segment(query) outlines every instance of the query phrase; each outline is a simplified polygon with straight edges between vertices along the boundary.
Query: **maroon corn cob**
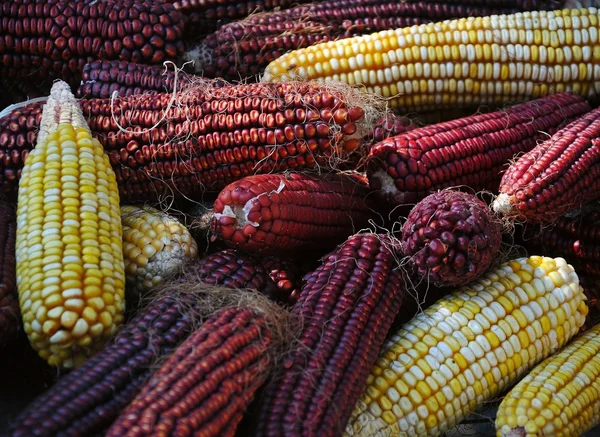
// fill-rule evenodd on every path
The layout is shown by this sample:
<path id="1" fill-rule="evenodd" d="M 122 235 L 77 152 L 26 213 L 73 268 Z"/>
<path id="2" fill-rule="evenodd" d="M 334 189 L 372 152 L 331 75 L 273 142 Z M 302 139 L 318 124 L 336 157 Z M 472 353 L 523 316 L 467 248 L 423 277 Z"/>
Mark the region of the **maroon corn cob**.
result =
<path id="1" fill-rule="evenodd" d="M 213 238 L 219 238 L 231 247 L 235 247 L 253 253 L 271 254 L 276 253 L 292 253 L 296 251 L 329 250 L 349 236 L 368 224 L 368 220 L 375 217 L 367 201 L 369 193 L 368 185 L 364 179 L 348 175 L 326 175 L 322 176 L 298 173 L 290 174 L 269 174 L 246 177 L 229 185 L 222 190 L 214 204 L 214 216 L 211 227 Z"/>
<path id="2" fill-rule="evenodd" d="M 476 279 L 486 272 L 498 255 L 501 243 L 501 227 L 499 221 L 494 218 L 487 205 L 471 194 L 458 191 L 444 190 L 428 196 L 417 204 L 409 214 L 402 230 L 402 248 L 405 256 L 409 257 L 409 266 L 415 269 L 419 277 L 431 282 L 438 287 L 464 285 Z"/>
<path id="3" fill-rule="evenodd" d="M 93 134 L 104 146 L 117 177 L 122 201 L 153 200 L 164 194 L 195 197 L 204 190 L 219 191 L 229 183 L 248 175 L 329 165 L 332 156 L 342 156 L 360 146 L 360 138 L 369 130 L 364 115 L 365 111 L 353 103 L 350 90 L 344 95 L 319 85 L 283 83 L 279 84 L 256 84 L 214 87 L 209 85 L 177 95 L 175 104 L 169 107 L 173 94 L 140 95 L 114 99 L 112 107 L 110 100 L 94 99 L 81 101 L 81 107 Z M 25 156 L 33 148 L 41 115 L 41 104 L 33 104 L 16 110 L 0 120 L 0 192 L 14 193 Z M 125 132 L 120 130 L 117 124 L 130 130 Z"/>
<path id="4" fill-rule="evenodd" d="M 3 62 L 0 68 L 0 76 L 7 78 L 19 78 L 26 76 L 33 78 L 60 78 L 74 85 L 79 80 L 83 65 L 96 59 L 108 59 L 157 64 L 169 59 L 175 60 L 183 51 L 183 23 L 181 14 L 172 5 L 159 2 L 144 2 L 136 0 L 104 1 L 86 0 L 71 2 L 60 0 L 53 0 L 45 2 L 29 0 L 3 0 L 0 7 L 0 56 Z"/>
<path id="5" fill-rule="evenodd" d="M 57 383 L 36 399 L 9 425 L 10 436 L 17 437 L 70 435 L 89 436 L 98 434 L 108 428 L 119 414 L 133 399 L 150 377 L 153 365 L 157 359 L 168 355 L 193 331 L 191 311 L 198 302 L 190 296 L 173 295 L 163 297 L 150 304 L 124 326 L 121 330 L 105 348 L 82 365 L 61 378 Z"/>
<path id="6" fill-rule="evenodd" d="M 123 412 L 107 433 L 106 437 L 179 436 L 229 437 L 235 435 L 236 428 L 256 391 L 264 382 L 274 358 L 269 352 L 272 345 L 272 335 L 264 315 L 252 308 L 229 308 L 220 311 L 208 319 L 184 342 L 176 350 L 152 377 L 142 390 Z"/>
<path id="7" fill-rule="evenodd" d="M 600 107 L 582 116 L 527 153 L 518 158 L 508 169 L 501 179 L 500 194 L 492 204 L 495 211 L 503 215 L 531 222 L 552 222 L 558 216 L 574 210 L 600 197 Z"/>
<path id="8" fill-rule="evenodd" d="M 514 155 L 534 149 L 538 141 L 556 132 L 567 123 L 590 110 L 588 103 L 582 98 L 571 94 L 561 93 L 512 107 L 501 111 L 459 119 L 417 129 L 381 142 L 373 147 L 367 159 L 367 173 L 372 189 L 377 190 L 381 198 L 393 204 L 405 204 L 416 203 L 433 192 L 446 188 L 464 186 L 476 191 L 485 189 L 497 192 L 502 173 Z"/>
<path id="9" fill-rule="evenodd" d="M 261 73 L 268 64 L 288 51 L 306 47 L 318 43 L 341 39 L 433 21 L 470 16 L 479 16 L 541 9 L 561 2 L 528 1 L 504 2 L 471 2 L 438 0 L 434 2 L 415 1 L 347 0 L 328 0 L 248 17 L 240 21 L 226 24 L 207 36 L 197 50 L 203 55 L 193 67 L 208 77 L 223 77 L 233 80 L 250 78 Z M 189 58 L 195 58 L 194 54 L 188 53 Z"/>
<path id="10" fill-rule="evenodd" d="M 298 348 L 284 358 L 279 373 L 267 387 L 261 407 L 257 427 L 257 436 L 317 436 L 324 437 L 341 435 L 389 328 L 400 307 L 405 290 L 400 270 L 396 266 L 395 254 L 390 249 L 392 242 L 385 235 L 371 234 L 359 234 L 351 237 L 337 249 L 325 257 L 319 267 L 307 276 L 298 301 L 292 311 L 299 319 L 301 330 Z"/>
<path id="11" fill-rule="evenodd" d="M 4 201 L 0 200 L 0 350 L 12 343 L 16 338 L 22 324 L 20 313 L 16 281 L 15 239 L 16 235 L 16 211 L 15 206 Z"/>
<path id="12" fill-rule="evenodd" d="M 157 94 L 173 91 L 175 72 L 170 70 L 166 71 L 165 66 L 155 66 L 123 61 L 98 60 L 84 65 L 82 72 L 82 82 L 77 91 L 77 98 L 110 98 L 115 91 L 121 97 L 144 93 L 151 94 Z M 181 89 L 183 77 L 179 77 L 178 89 Z"/>

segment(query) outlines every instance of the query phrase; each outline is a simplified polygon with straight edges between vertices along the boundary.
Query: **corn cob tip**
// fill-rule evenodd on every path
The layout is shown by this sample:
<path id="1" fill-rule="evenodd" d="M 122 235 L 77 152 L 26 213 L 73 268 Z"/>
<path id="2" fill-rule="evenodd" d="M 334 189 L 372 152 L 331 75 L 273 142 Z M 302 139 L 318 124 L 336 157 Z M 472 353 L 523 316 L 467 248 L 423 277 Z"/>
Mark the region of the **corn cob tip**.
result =
<path id="1" fill-rule="evenodd" d="M 80 108 L 79 104 L 75 98 L 68 84 L 64 81 L 58 80 L 52 86 L 49 97 L 45 105 L 45 109 L 42 114 L 37 142 L 43 142 L 46 138 L 59 124 L 66 123 L 73 125 L 74 128 L 83 127 L 87 127 L 87 123 Z"/>
<path id="2" fill-rule="evenodd" d="M 192 62 L 192 72 L 198 74 L 202 73 L 207 65 L 212 65 L 213 61 L 214 50 L 205 43 L 203 41 L 192 49 L 185 52 L 182 56 L 182 62 Z"/>
<path id="3" fill-rule="evenodd" d="M 513 214 L 514 209 L 509 195 L 505 193 L 500 193 L 497 197 L 492 203 L 491 207 L 494 212 L 503 216 L 509 216 Z"/>

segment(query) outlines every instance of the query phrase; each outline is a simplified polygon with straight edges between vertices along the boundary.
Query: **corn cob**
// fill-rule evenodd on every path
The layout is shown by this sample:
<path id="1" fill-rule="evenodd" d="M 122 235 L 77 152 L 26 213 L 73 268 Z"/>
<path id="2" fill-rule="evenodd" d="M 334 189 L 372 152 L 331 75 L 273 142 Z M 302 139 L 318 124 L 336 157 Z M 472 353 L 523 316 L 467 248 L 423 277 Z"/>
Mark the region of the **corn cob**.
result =
<path id="1" fill-rule="evenodd" d="M 597 325 L 577 338 L 561 351 L 547 359 L 537 366 L 506 395 L 499 407 L 495 421 L 498 437 L 522 436 L 527 437 L 546 436 L 561 437 L 582 435 L 600 422 L 600 382 L 597 378 L 600 371 L 600 325 Z"/>
<path id="2" fill-rule="evenodd" d="M 123 252 L 126 283 L 140 296 L 166 279 L 175 275 L 183 269 L 183 264 L 198 257 L 198 249 L 196 243 L 185 226 L 175 219 L 167 214 L 150 207 L 121 206 L 121 219 L 123 230 Z"/>
<path id="3" fill-rule="evenodd" d="M 168 105 L 173 99 L 173 94 L 141 95 L 109 100 L 93 99 L 80 101 L 82 110 L 94 135 L 102 141 L 117 177 L 122 201 L 153 200 L 162 195 L 197 197 L 203 189 L 219 191 L 229 183 L 251 174 L 268 173 L 286 170 L 329 166 L 333 157 L 345 159 L 346 154 L 358 147 L 372 128 L 361 105 L 361 96 L 348 89 L 340 93 L 312 84 L 251 84 L 234 86 L 202 87 L 177 95 L 175 105 Z M 5 193 L 15 189 L 23 159 L 35 140 L 40 103 L 17 109 L 0 120 L 0 182 Z M 130 129 L 124 132 L 118 126 Z"/>
<path id="4" fill-rule="evenodd" d="M 0 200 L 0 350 L 14 342 L 20 329 L 21 321 L 19 310 L 19 304 L 16 283 L 15 249 L 16 227 L 16 209 L 12 204 Z"/>
<path id="5" fill-rule="evenodd" d="M 373 210 L 369 207 L 367 200 L 369 192 L 366 181 L 357 177 L 345 175 L 331 175 L 321 176 L 298 173 L 289 174 L 271 174 L 246 177 L 229 185 L 222 190 L 214 204 L 214 217 L 212 223 L 212 239 L 221 238 L 227 245 L 252 253 L 270 254 L 275 253 L 289 253 L 297 251 L 328 250 L 368 224 L 369 219 L 374 218 Z"/>
<path id="6" fill-rule="evenodd" d="M 273 359 L 270 349 L 275 341 L 265 315 L 252 308 L 229 308 L 218 312 L 207 320 L 183 343 L 176 350 L 152 377 L 139 394 L 127 407 L 106 434 L 107 437 L 176 436 L 232 437 L 244 413 L 258 388 L 264 383 Z"/>
<path id="7" fill-rule="evenodd" d="M 166 71 L 165 67 L 140 64 L 131 62 L 110 60 L 98 60 L 85 64 L 82 70 L 82 78 L 76 96 L 82 98 L 110 98 L 116 91 L 120 97 L 144 93 L 149 94 L 156 94 L 173 91 L 175 75 L 174 71 Z"/>
<path id="8" fill-rule="evenodd" d="M 122 247 L 122 230 L 119 212 L 119 195 L 115 176 L 100 143 L 92 137 L 78 104 L 65 82 L 56 82 L 43 112 L 36 146 L 26 159 L 18 192 L 16 249 L 17 285 L 25 332 L 33 348 L 51 365 L 70 367 L 84 359 L 90 349 L 95 348 L 114 333 L 122 320 L 124 305 L 124 271 Z"/>
<path id="9" fill-rule="evenodd" d="M 404 433 L 416 436 L 437 436 L 454 426 L 483 403 L 492 399 L 514 383 L 535 365 L 564 346 L 578 331 L 583 324 L 588 311 L 583 292 L 576 273 L 564 259 L 532 256 L 511 261 L 492 271 L 470 284 L 443 298 L 414 318 L 387 341 L 367 381 L 367 387 L 355 408 L 346 430 L 348 436 L 398 435 Z"/>
<path id="10" fill-rule="evenodd" d="M 457 191 L 444 190 L 430 195 L 417 204 L 409 214 L 402 228 L 402 246 L 404 255 L 409 257 L 409 266 L 417 271 L 418 276 L 438 287 L 465 285 L 483 274 L 497 258 L 501 243 L 501 224 L 494 217 L 486 204 L 473 195 Z"/>
<path id="11" fill-rule="evenodd" d="M 444 188 L 465 186 L 476 191 L 486 189 L 497 193 L 503 172 L 514 155 L 534 149 L 538 142 L 591 109 L 584 99 L 576 95 L 561 93 L 492 113 L 467 117 L 417 129 L 376 144 L 371 150 L 366 165 L 370 185 L 382 199 L 394 204 L 410 204 L 418 202 L 431 193 Z"/>
<path id="12" fill-rule="evenodd" d="M 600 79 L 600 69 L 597 65 L 597 58 L 600 54 L 600 42 L 598 38 L 598 9 L 588 9 L 525 12 L 511 15 L 465 18 L 401 28 L 333 42 L 322 43 L 287 53 L 268 65 L 262 78 L 263 82 L 299 79 L 312 80 L 334 80 L 361 86 L 365 91 L 387 97 L 391 106 L 411 110 L 421 110 L 523 101 L 558 92 L 572 91 L 583 96 L 595 97 Z"/>
<path id="13" fill-rule="evenodd" d="M 402 276 L 397 268 L 391 242 L 386 236 L 374 234 L 357 235 L 353 236 L 324 258 L 320 266 L 307 276 L 298 301 L 291 312 L 298 317 L 301 328 L 298 348 L 284 358 L 280 373 L 266 389 L 259 416 L 257 436 L 332 436 L 341 434 L 371 366 L 394 318 L 398 312 L 405 292 Z"/>
<path id="14" fill-rule="evenodd" d="M 0 7 L 2 18 L 0 22 L 0 56 L 3 60 L 0 75 L 6 78 L 19 78 L 26 76 L 33 78 L 60 78 L 76 85 L 84 65 L 96 59 L 122 60 L 134 62 L 159 64 L 168 59 L 174 59 L 183 53 L 183 23 L 181 14 L 168 4 L 143 2 L 135 0 L 114 1 L 110 0 L 99 2 L 88 0 L 73 2 L 58 0 L 43 3 L 26 0 L 4 0 Z"/>
<path id="15" fill-rule="evenodd" d="M 194 49 L 203 55 L 194 66 L 197 71 L 202 71 L 203 75 L 211 77 L 218 76 L 233 79 L 248 78 L 260 74 L 268 64 L 291 50 L 295 50 L 323 42 L 338 40 L 396 28 L 401 28 L 432 21 L 471 16 L 481 16 L 517 12 L 521 10 L 537 10 L 554 6 L 559 2 L 500 2 L 494 5 L 447 1 L 427 2 L 422 1 L 386 2 L 379 0 L 329 0 L 266 13 L 246 18 L 240 21 L 226 24 L 207 36 L 200 47 Z"/>
<path id="16" fill-rule="evenodd" d="M 74 435 L 87 436 L 98 435 L 108 428 L 120 413 L 133 399 L 150 377 L 153 365 L 157 360 L 170 354 L 193 330 L 192 316 L 197 300 L 177 293 L 165 296 L 156 300 L 144 308 L 119 331 L 102 351 L 68 374 L 59 379 L 57 383 L 32 402 L 9 426 L 10 437 Z"/>
<path id="17" fill-rule="evenodd" d="M 499 188 L 500 194 L 492 204 L 493 209 L 502 215 L 532 222 L 552 222 L 557 216 L 577 209 L 600 196 L 600 109 L 595 109 L 579 118 L 527 153 L 518 158 L 504 173 Z"/>

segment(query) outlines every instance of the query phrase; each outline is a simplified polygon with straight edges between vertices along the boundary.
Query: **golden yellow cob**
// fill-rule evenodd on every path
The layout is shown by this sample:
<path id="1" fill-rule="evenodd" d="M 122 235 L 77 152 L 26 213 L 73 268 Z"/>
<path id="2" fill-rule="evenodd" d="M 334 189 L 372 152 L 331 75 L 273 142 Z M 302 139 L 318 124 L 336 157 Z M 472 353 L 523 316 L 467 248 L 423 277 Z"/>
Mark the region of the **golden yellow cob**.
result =
<path id="1" fill-rule="evenodd" d="M 25 331 L 34 349 L 51 365 L 71 367 L 83 361 L 90 351 L 102 344 L 114 332 L 121 321 L 124 308 L 124 271 L 118 187 L 115 175 L 100 143 L 93 138 L 78 104 L 66 83 L 58 81 L 54 85 L 43 111 L 37 145 L 26 159 L 19 186 L 17 220 L 16 252 L 18 293 Z"/>
<path id="2" fill-rule="evenodd" d="M 582 334 L 561 351 L 538 365 L 506 395 L 499 407 L 496 418 L 497 437 L 556 437 L 579 436 L 600 423 L 600 324 L 590 330 Z"/>
<path id="3" fill-rule="evenodd" d="M 388 340 L 369 376 L 366 389 L 356 405 L 346 430 L 346 436 L 437 436 L 453 427 L 483 403 L 492 399 L 516 381 L 535 365 L 562 347 L 575 335 L 583 324 L 588 311 L 582 289 L 575 271 L 564 259 L 534 256 L 511 261 L 488 273 L 483 277 L 440 300 L 406 324 Z"/>
<path id="4" fill-rule="evenodd" d="M 539 11 L 483 17 L 472 17 L 418 25 L 357 37 L 322 43 L 290 52 L 271 62 L 266 68 L 262 81 L 284 81 L 297 79 L 342 81 L 390 99 L 390 105 L 411 110 L 499 103 L 537 98 L 552 93 L 572 91 L 587 97 L 596 96 L 600 88 L 600 70 L 599 11 L 594 8 L 551 11 Z"/>
<path id="5" fill-rule="evenodd" d="M 123 231 L 123 245 L 126 279 L 129 288 L 137 293 L 142 293 L 157 285 L 165 279 L 179 272 L 186 261 L 196 258 L 198 254 L 197 244 L 185 226 L 176 219 L 161 211 L 150 207 L 122 206 L 121 212 Z"/>

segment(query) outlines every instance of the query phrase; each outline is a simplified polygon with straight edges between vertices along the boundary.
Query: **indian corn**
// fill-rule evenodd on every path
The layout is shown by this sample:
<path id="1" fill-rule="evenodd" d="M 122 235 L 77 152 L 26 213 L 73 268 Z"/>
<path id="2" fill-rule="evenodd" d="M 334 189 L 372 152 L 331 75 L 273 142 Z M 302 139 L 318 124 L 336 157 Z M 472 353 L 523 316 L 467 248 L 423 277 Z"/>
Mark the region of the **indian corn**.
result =
<path id="1" fill-rule="evenodd" d="M 93 138 L 80 109 L 67 84 L 59 81 L 55 83 L 43 112 L 36 146 L 25 160 L 18 195 L 16 246 L 17 285 L 24 329 L 33 348 L 51 365 L 69 367 L 79 364 L 93 350 L 114 334 L 123 317 L 125 280 L 122 247 L 122 234 L 118 189 L 115 175 L 100 143 Z"/>

